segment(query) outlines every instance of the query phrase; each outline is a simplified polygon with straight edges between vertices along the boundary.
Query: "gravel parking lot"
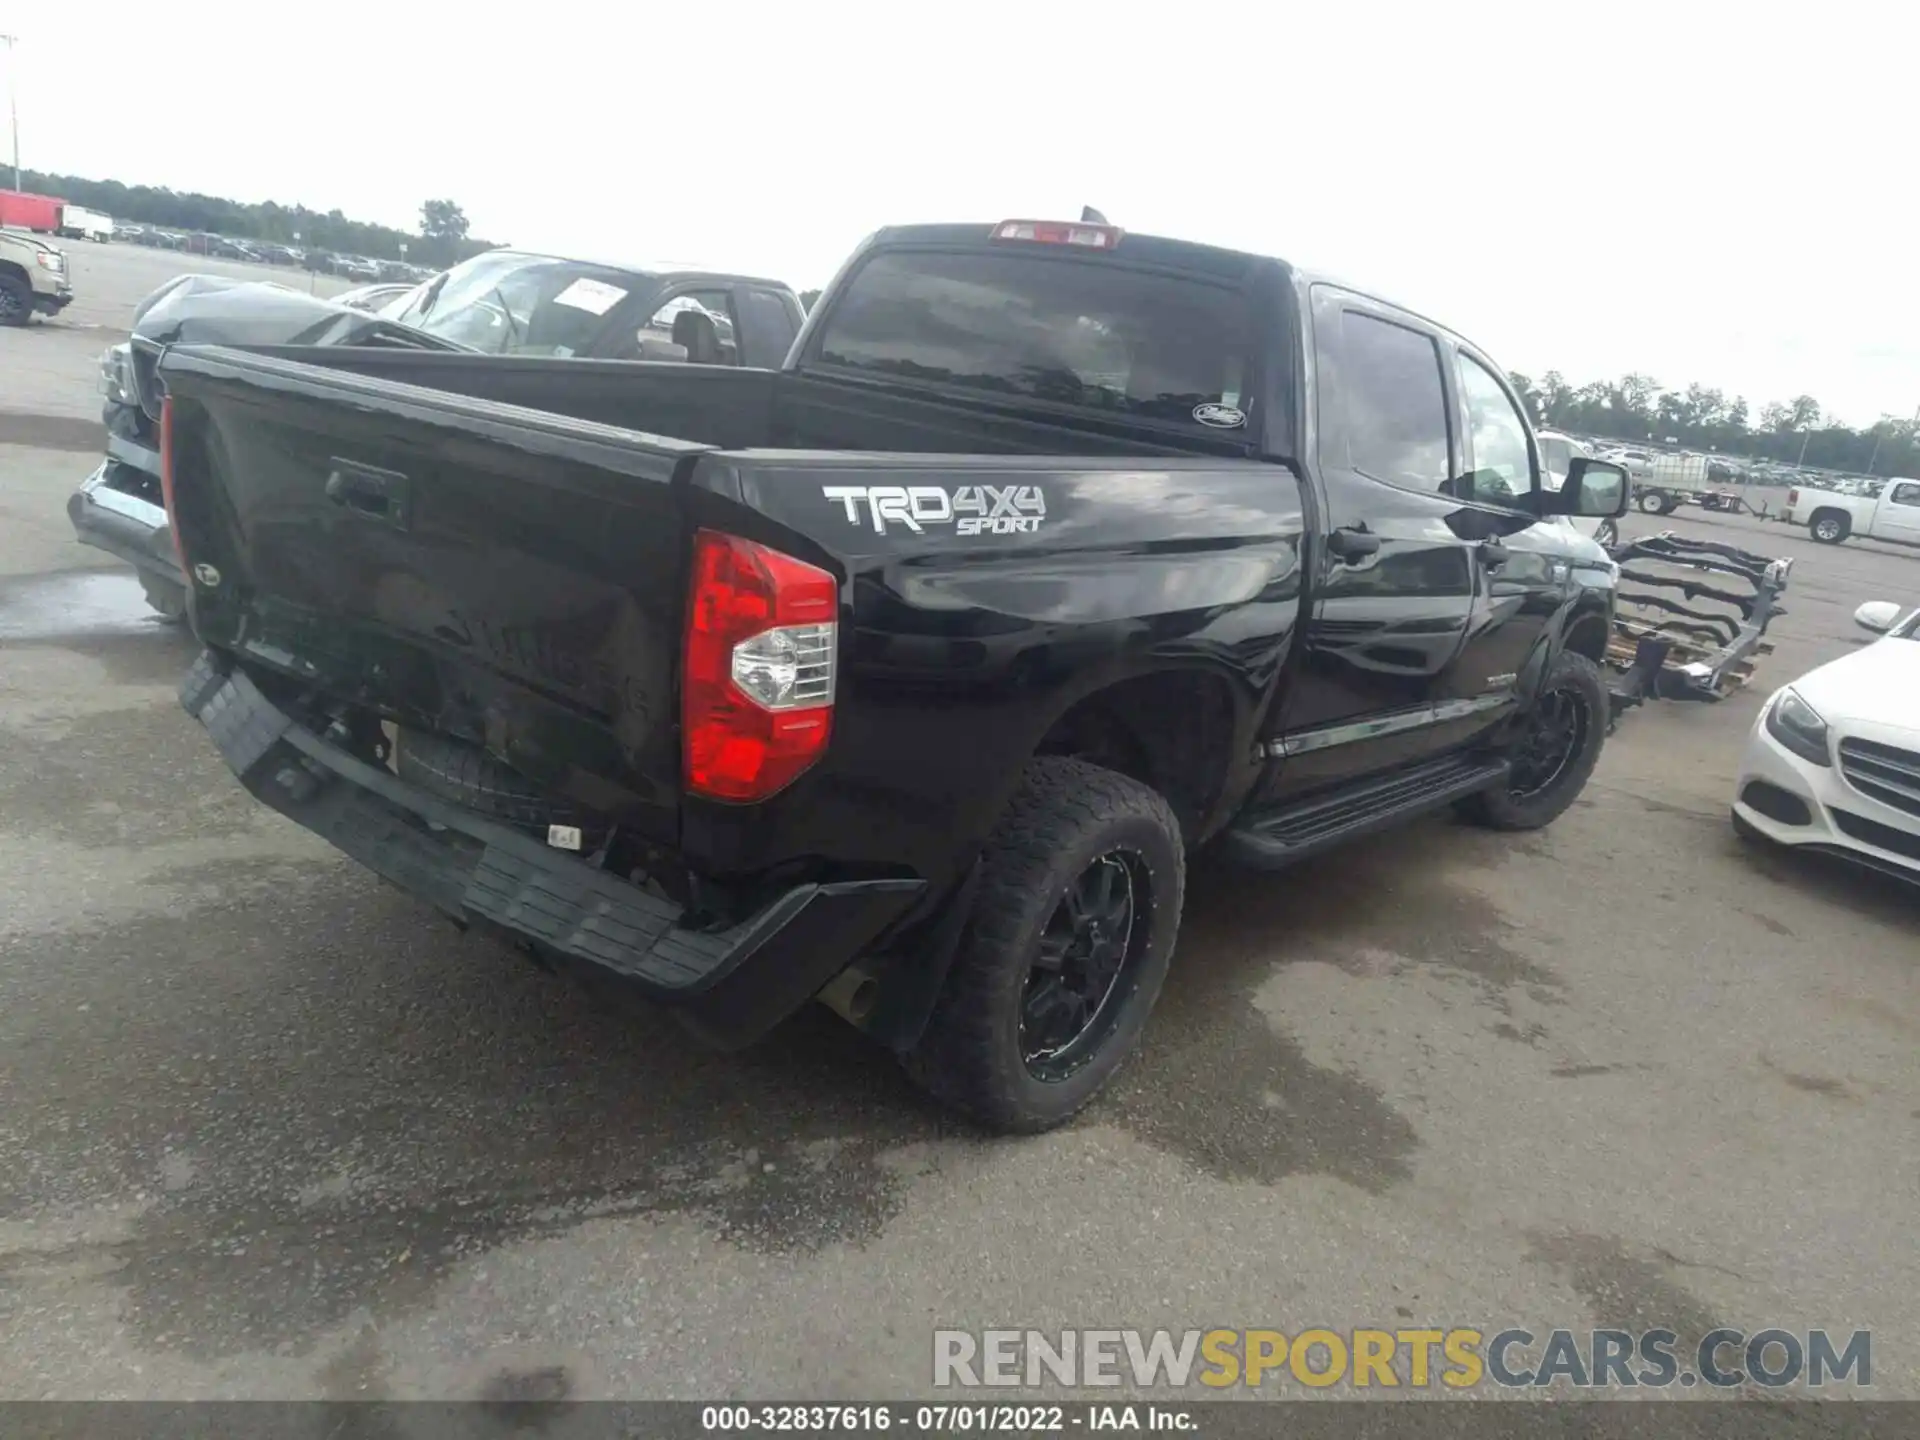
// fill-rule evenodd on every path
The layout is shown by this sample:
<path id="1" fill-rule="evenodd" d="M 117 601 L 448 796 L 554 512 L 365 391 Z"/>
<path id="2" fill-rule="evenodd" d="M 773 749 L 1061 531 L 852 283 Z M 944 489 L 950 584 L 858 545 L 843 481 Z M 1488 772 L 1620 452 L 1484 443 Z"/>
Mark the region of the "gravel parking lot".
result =
<path id="1" fill-rule="evenodd" d="M 1920 1266 L 1911 1237 L 1920 1101 L 1920 898 L 1883 878 L 1742 846 L 1726 823 L 1738 747 L 1767 689 L 1867 638 L 1850 620 L 1864 599 L 1920 600 L 1917 558 L 1736 518 L 1624 522 L 1629 535 L 1665 526 L 1799 558 L 1757 687 L 1719 706 L 1656 705 L 1628 716 L 1582 801 L 1548 832 L 1511 838 L 1435 820 L 1272 877 L 1197 866 L 1180 954 L 1144 1048 L 1111 1092 L 1066 1131 L 1026 1141 L 987 1140 L 936 1112 L 825 1010 L 799 1019 L 748 1056 L 709 1055 L 661 1016 L 616 1008 L 448 925 L 245 796 L 172 695 L 191 641 L 146 619 L 134 580 L 71 541 L 62 504 L 90 458 L 0 414 L 0 1100 L 0 1397 L 880 1396 L 928 1392 L 934 1327 L 1387 1326 L 1872 1329 L 1874 1393 L 1920 1399 Z M 76 421 L 94 413 L 92 357 L 179 257 L 75 245 L 78 303 L 59 324 L 0 334 L 6 409 Z"/>

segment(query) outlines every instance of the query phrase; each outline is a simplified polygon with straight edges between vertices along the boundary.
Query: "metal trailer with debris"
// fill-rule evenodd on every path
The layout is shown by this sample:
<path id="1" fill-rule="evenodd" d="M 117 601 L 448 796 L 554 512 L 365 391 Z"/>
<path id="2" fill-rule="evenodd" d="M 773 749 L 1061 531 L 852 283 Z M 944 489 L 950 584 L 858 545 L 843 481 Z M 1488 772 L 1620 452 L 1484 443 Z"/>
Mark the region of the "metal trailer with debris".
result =
<path id="1" fill-rule="evenodd" d="M 1612 547 L 1608 552 L 1619 566 L 1614 633 L 1607 652 L 1614 717 L 1647 699 L 1716 701 L 1746 686 L 1758 661 L 1774 648 L 1764 636 L 1772 620 L 1786 611 L 1780 603 L 1792 568 L 1791 558 L 1772 558 L 1728 545 L 1690 540 L 1669 531 Z"/>
<path id="2" fill-rule="evenodd" d="M 1667 514 L 1685 504 L 1697 503 L 1699 495 L 1710 485 L 1711 467 L 1707 456 L 1689 453 L 1672 454 L 1656 454 L 1648 464 L 1630 467 L 1633 503 L 1642 512 L 1655 515 Z"/>

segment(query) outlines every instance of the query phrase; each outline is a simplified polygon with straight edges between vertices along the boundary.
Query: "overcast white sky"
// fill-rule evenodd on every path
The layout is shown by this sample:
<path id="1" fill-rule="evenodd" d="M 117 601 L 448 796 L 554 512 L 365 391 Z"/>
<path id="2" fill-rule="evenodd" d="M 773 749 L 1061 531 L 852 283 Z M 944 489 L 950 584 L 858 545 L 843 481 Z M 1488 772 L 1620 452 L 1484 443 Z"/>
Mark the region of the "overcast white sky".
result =
<path id="1" fill-rule="evenodd" d="M 746 5 L 497 4 L 53 3 L 0 0 L 0 31 L 17 33 L 21 158 L 30 167 L 317 207 L 412 228 L 428 195 L 456 198 L 484 238 L 595 254 L 704 261 L 819 285 L 858 238 L 884 222 L 1072 215 L 1089 202 L 1126 227 L 1243 247 L 1331 270 L 1429 312 L 1534 377 L 1554 367 L 1576 382 L 1637 368 L 1674 387 L 1695 379 L 1763 403 L 1807 391 L 1852 424 L 1920 407 L 1920 283 L 1915 283 L 1919 22 L 1913 5 L 1534 4 L 1142 4 L 1140 0 Z"/>

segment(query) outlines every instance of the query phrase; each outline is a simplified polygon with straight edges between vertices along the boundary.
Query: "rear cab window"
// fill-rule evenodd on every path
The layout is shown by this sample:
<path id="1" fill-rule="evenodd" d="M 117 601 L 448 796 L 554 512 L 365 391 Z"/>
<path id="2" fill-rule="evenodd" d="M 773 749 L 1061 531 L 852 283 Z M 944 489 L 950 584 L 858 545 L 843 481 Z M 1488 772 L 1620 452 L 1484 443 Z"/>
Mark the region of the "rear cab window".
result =
<path id="1" fill-rule="evenodd" d="M 1120 264 L 1106 257 L 1060 257 L 1010 249 L 986 251 L 899 250 L 878 252 L 859 269 L 830 311 L 812 353 L 819 363 L 839 369 L 1087 410 L 1199 432 L 1244 433 L 1249 424 L 1251 352 L 1247 302 L 1239 289 L 1205 279 Z"/>

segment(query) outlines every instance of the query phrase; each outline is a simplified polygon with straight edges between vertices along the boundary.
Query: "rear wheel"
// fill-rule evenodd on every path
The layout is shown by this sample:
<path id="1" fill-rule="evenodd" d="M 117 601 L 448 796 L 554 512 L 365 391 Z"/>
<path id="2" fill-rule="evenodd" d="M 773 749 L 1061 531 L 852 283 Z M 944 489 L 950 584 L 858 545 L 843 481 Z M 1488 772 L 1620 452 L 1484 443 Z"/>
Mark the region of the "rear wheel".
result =
<path id="1" fill-rule="evenodd" d="M 1605 738 L 1611 703 L 1599 666 L 1584 656 L 1566 650 L 1556 660 L 1521 725 L 1511 751 L 1511 768 L 1505 785 L 1467 798 L 1459 807 L 1462 814 L 1475 823 L 1502 830 L 1529 830 L 1544 827 L 1566 810 L 1583 789 L 1598 760 Z"/>
<path id="2" fill-rule="evenodd" d="M 910 1074 L 933 1095 L 1002 1132 L 1036 1132 L 1064 1122 L 1097 1093 L 1129 1054 L 1159 994 L 1176 940 L 1184 889 L 1184 852 L 1178 823 L 1162 796 L 1136 781 L 1080 760 L 1044 756 L 1029 763 L 1022 787 L 985 850 L 979 891 L 945 988 L 919 1043 L 903 1059 Z"/>
<path id="3" fill-rule="evenodd" d="M 1638 499 L 1639 508 L 1645 513 L 1657 515 L 1664 514 L 1670 507 L 1669 498 L 1661 492 L 1649 491 L 1641 494 Z"/>
<path id="4" fill-rule="evenodd" d="M 32 293 L 25 280 L 10 274 L 0 274 L 0 325 L 23 327 L 29 324 L 32 312 Z"/>
<path id="5" fill-rule="evenodd" d="M 1844 540 L 1850 531 L 1850 521 L 1842 512 L 1831 510 L 1822 510 L 1813 515 L 1810 527 L 1813 538 L 1823 543 L 1836 544 Z"/>

